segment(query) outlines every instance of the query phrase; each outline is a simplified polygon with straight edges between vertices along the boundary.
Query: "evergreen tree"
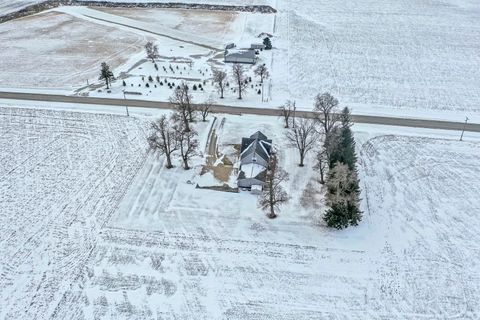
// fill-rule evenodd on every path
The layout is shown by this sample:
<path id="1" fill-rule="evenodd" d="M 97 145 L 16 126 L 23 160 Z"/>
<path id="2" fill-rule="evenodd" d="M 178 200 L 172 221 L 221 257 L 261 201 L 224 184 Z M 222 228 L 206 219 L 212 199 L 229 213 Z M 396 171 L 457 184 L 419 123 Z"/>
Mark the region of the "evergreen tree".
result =
<path id="1" fill-rule="evenodd" d="M 341 123 L 340 127 L 336 130 L 332 130 L 327 137 L 327 141 L 328 139 L 334 140 L 332 145 L 330 147 L 329 161 L 329 165 L 330 169 L 338 162 L 344 163 L 348 166 L 350 170 L 355 170 L 356 166 L 356 161 L 357 159 L 355 149 L 355 141 L 351 129 L 352 123 L 349 108 L 344 108 L 340 117 Z"/>
<path id="2" fill-rule="evenodd" d="M 345 204 L 341 203 L 336 203 L 338 204 L 333 204 L 331 208 L 326 211 L 324 218 L 326 222 L 328 227 L 339 229 L 347 228 L 350 224 L 356 226 L 361 219 L 361 213 L 358 208 L 354 205 L 349 203 Z"/>
<path id="3" fill-rule="evenodd" d="M 342 112 L 341 117 L 341 140 L 340 140 L 342 152 L 339 161 L 343 163 L 347 164 L 350 170 L 355 170 L 356 164 L 357 159 L 355 149 L 355 142 L 351 128 L 352 124 L 349 108 L 345 107 Z"/>
<path id="4" fill-rule="evenodd" d="M 271 41 L 269 37 L 266 37 L 263 42 L 264 46 L 265 44 L 265 49 L 267 50 L 271 50 L 273 48 L 272 45 Z"/>
<path id="5" fill-rule="evenodd" d="M 106 62 L 102 62 L 101 66 L 100 77 L 99 75 L 99 80 L 104 80 L 107 87 L 108 90 L 109 88 L 109 86 L 114 79 L 115 79 L 113 74 L 109 66 Z"/>
<path id="6" fill-rule="evenodd" d="M 356 171 L 349 169 L 348 165 L 339 162 L 338 161 L 328 175 L 327 182 L 327 188 L 328 192 L 326 196 L 327 204 L 330 208 L 326 212 L 324 218 L 328 226 L 340 229 L 346 228 L 350 225 L 358 225 L 358 223 L 362 217 L 362 213 L 359 208 L 360 200 L 359 198 L 360 194 L 359 182 Z"/>

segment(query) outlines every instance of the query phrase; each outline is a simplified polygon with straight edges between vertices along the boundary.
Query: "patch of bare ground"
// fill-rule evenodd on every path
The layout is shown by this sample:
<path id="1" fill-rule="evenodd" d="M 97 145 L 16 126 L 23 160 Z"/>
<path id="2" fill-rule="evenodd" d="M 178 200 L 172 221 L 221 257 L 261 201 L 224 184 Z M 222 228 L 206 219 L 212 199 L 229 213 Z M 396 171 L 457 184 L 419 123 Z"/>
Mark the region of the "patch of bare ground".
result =
<path id="1" fill-rule="evenodd" d="M 239 155 L 240 145 L 228 145 L 222 146 L 222 152 L 219 152 L 218 137 L 217 129 L 212 129 L 209 139 L 207 150 L 206 162 L 201 171 L 201 175 L 211 172 L 216 180 L 224 183 L 223 186 L 206 187 L 206 188 L 215 190 L 231 192 L 237 192 L 238 188 L 233 188 L 229 186 L 229 182 L 232 176 L 237 174 L 237 170 L 234 166 L 234 162 L 230 159 L 237 159 Z"/>

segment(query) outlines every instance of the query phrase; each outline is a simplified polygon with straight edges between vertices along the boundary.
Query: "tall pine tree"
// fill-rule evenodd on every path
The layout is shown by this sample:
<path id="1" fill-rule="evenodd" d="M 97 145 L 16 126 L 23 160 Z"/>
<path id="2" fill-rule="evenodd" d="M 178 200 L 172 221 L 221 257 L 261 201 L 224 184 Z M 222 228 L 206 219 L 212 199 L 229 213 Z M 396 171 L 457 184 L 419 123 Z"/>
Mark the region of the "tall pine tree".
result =
<path id="1" fill-rule="evenodd" d="M 331 134 L 339 134 L 338 138 L 336 142 L 336 146 L 332 150 L 329 159 L 329 166 L 331 170 L 338 161 L 347 165 L 351 171 L 356 169 L 356 163 L 357 159 L 355 149 L 355 141 L 351 129 L 352 123 L 349 109 L 345 107 L 342 112 L 341 117 L 341 124 L 339 128 Z"/>
<path id="2" fill-rule="evenodd" d="M 111 83 L 115 78 L 109 66 L 106 62 L 102 62 L 101 66 L 100 77 L 99 75 L 99 80 L 104 80 L 108 90 Z"/>

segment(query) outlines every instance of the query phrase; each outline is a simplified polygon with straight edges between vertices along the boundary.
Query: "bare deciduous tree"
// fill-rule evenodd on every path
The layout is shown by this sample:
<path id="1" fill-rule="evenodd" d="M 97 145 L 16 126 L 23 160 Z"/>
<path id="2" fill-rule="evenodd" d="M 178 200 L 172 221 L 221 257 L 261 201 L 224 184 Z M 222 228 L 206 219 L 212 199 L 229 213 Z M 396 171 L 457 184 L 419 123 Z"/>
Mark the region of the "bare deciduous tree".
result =
<path id="1" fill-rule="evenodd" d="M 154 61 L 160 57 L 158 51 L 158 46 L 153 43 L 154 42 L 148 41 L 145 46 L 146 54 L 147 52 L 147 57 L 154 63 L 156 62 Z"/>
<path id="2" fill-rule="evenodd" d="M 188 162 L 190 158 L 197 154 L 198 145 L 199 145 L 198 141 L 196 138 L 198 135 L 196 131 L 192 129 L 193 130 L 186 131 L 183 123 L 178 123 L 175 127 L 176 140 L 179 148 L 181 157 L 183 161 L 183 166 L 186 171 L 190 169 Z"/>
<path id="3" fill-rule="evenodd" d="M 314 110 L 317 114 L 316 119 L 321 125 L 324 133 L 327 135 L 338 122 L 340 118 L 339 117 L 337 107 L 338 109 L 338 100 L 329 93 L 324 93 L 324 94 L 316 96 Z"/>
<path id="4" fill-rule="evenodd" d="M 100 73 L 99 80 L 104 80 L 108 90 L 109 88 L 109 86 L 113 80 L 115 80 L 114 74 L 113 73 L 110 69 L 110 67 L 106 62 L 102 62 L 101 65 L 101 69 Z"/>
<path id="5" fill-rule="evenodd" d="M 227 73 L 223 71 L 219 70 L 214 70 L 213 73 L 213 81 L 215 86 L 218 90 L 220 94 L 220 98 L 223 99 L 224 97 L 224 91 L 226 86 L 227 80 Z"/>
<path id="6" fill-rule="evenodd" d="M 194 111 L 191 104 L 192 96 L 189 92 L 188 87 L 184 82 L 178 87 L 176 88 L 170 98 L 170 102 L 176 106 L 178 113 L 177 117 L 179 116 L 183 122 L 186 132 L 190 131 L 189 122 L 193 122 L 193 113 Z"/>
<path id="7" fill-rule="evenodd" d="M 266 181 L 261 195 L 259 199 L 259 205 L 263 210 L 268 212 L 268 217 L 272 219 L 277 217 L 276 211 L 279 211 L 281 206 L 288 202 L 290 198 L 282 186 L 284 182 L 288 181 L 288 173 L 284 170 L 278 165 L 278 161 L 275 154 L 272 154 L 269 164 L 269 168 L 266 177 Z"/>
<path id="8" fill-rule="evenodd" d="M 202 121 L 204 121 L 205 122 L 207 117 L 211 112 L 212 104 L 213 106 L 214 102 L 212 99 L 208 99 L 200 106 L 199 110 L 202 117 Z"/>
<path id="9" fill-rule="evenodd" d="M 262 84 L 263 82 L 263 80 L 268 78 L 269 77 L 269 73 L 267 68 L 265 64 L 261 64 L 263 65 L 259 65 L 254 71 L 255 75 L 259 76 L 261 81 Z"/>
<path id="10" fill-rule="evenodd" d="M 234 80 L 237 86 L 239 97 L 238 95 L 238 99 L 242 99 L 242 93 L 243 93 L 247 90 L 248 86 L 248 82 L 246 81 L 245 70 L 243 66 L 239 64 L 234 64 L 232 68 L 232 72 Z"/>
<path id="11" fill-rule="evenodd" d="M 328 167 L 328 161 L 326 152 L 324 148 L 318 152 L 316 161 L 314 168 L 318 170 L 320 174 L 320 184 L 325 184 L 325 174 Z"/>
<path id="12" fill-rule="evenodd" d="M 294 104 L 292 101 L 288 100 L 283 106 L 279 107 L 282 116 L 285 122 L 285 128 L 289 128 L 290 120 L 291 117 L 294 111 Z"/>
<path id="13" fill-rule="evenodd" d="M 315 145 L 318 141 L 319 135 L 316 129 L 314 120 L 310 119 L 300 118 L 295 124 L 294 128 L 287 131 L 285 136 L 290 146 L 295 147 L 299 152 L 300 158 L 300 162 L 299 166 L 302 167 L 304 166 L 304 160 L 307 153 L 314 148 Z"/>
<path id="14" fill-rule="evenodd" d="M 176 137 L 176 133 L 174 129 L 172 124 L 172 120 L 163 115 L 161 118 L 151 123 L 152 132 L 150 136 L 147 138 L 149 145 L 152 150 L 157 151 L 161 154 L 166 156 L 167 163 L 166 166 L 169 169 L 173 167 L 172 163 L 171 158 L 172 153 L 178 149 L 178 145 Z"/>

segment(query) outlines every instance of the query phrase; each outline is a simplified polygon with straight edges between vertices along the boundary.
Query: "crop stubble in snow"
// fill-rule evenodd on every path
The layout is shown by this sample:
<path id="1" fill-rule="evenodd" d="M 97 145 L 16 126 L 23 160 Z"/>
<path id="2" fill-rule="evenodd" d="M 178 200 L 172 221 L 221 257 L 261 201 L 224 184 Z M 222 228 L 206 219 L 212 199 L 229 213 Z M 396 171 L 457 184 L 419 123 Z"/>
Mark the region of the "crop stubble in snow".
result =
<path id="1" fill-rule="evenodd" d="M 277 34 L 281 37 L 273 42 L 281 41 L 280 48 L 285 47 L 275 57 L 274 71 L 276 96 L 286 92 L 300 100 L 307 96 L 311 97 L 319 92 L 332 91 L 343 103 L 350 104 L 359 113 L 364 105 L 388 109 L 399 108 L 429 110 L 479 111 L 480 57 L 480 13 L 478 2 L 465 0 L 429 1 L 401 0 L 389 0 L 385 1 L 295 0 L 291 1 L 278 1 Z M 288 67 L 287 72 L 280 73 L 284 65 Z"/>
<path id="2" fill-rule="evenodd" d="M 24 109 L 1 108 L 0 113 L 0 143 L 1 147 L 0 186 L 1 213 L 0 217 L 1 239 L 0 253 L 2 257 L 0 284 L 2 305 L 0 318 L 15 319 L 34 319 L 36 315 L 43 319 L 58 302 L 62 295 L 81 274 L 83 267 L 95 245 L 98 231 L 109 218 L 131 179 L 143 162 L 145 153 L 142 136 L 142 126 L 134 120 L 116 116 L 72 113 Z M 76 310 L 75 301 L 70 301 L 72 310 Z"/>

